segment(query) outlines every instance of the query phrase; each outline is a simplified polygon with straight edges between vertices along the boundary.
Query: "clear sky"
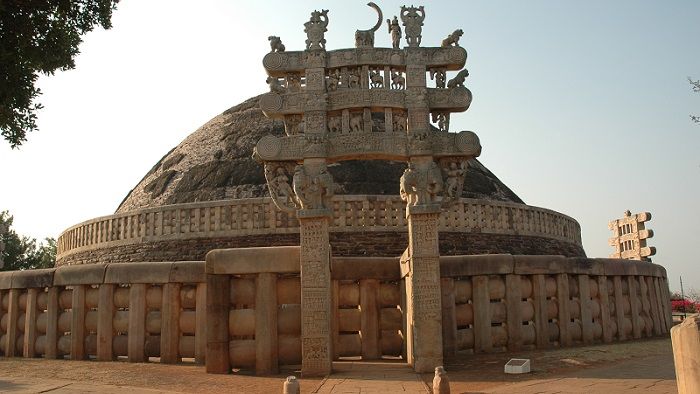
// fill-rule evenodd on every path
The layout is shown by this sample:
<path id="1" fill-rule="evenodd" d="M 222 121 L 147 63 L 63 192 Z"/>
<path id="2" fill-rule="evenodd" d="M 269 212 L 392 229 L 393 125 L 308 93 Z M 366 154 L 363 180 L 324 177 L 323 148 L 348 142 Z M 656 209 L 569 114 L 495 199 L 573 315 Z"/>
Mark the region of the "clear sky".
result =
<path id="1" fill-rule="evenodd" d="M 608 221 L 621 216 L 624 210 L 652 212 L 652 244 L 659 250 L 653 260 L 667 268 L 672 289 L 679 289 L 678 277 L 683 274 L 684 284 L 700 289 L 700 260 L 696 254 L 700 216 L 700 126 L 690 122 L 689 113 L 700 114 L 700 94 L 693 93 L 685 77 L 700 78 L 700 1 L 501 1 L 427 1 L 423 46 L 437 46 L 453 29 L 465 30 L 460 44 L 469 51 L 467 85 L 475 97 L 469 112 L 452 116 L 451 130 L 473 130 L 480 136 L 483 152 L 480 160 L 528 204 L 553 209 L 576 218 L 581 225 L 585 250 L 590 257 L 605 257 L 610 253 Z M 206 121 L 232 106 L 267 89 L 261 60 L 269 50 L 268 35 L 280 36 L 288 50 L 304 50 L 303 24 L 313 9 L 329 9 L 328 49 L 354 47 L 354 30 L 371 28 L 377 16 L 363 1 L 295 1 L 291 2 L 150 0 L 121 2 L 113 16 L 113 29 L 86 34 L 74 70 L 39 79 L 44 108 L 38 115 L 39 132 L 29 134 L 29 141 L 18 151 L 0 142 L 0 210 L 11 210 L 17 232 L 39 238 L 59 235 L 65 228 L 87 219 L 113 213 L 124 196 L 163 155 Z M 385 19 L 397 14 L 402 2 L 377 0 Z M 375 46 L 390 47 L 390 38 L 383 25 L 375 38 Z"/>

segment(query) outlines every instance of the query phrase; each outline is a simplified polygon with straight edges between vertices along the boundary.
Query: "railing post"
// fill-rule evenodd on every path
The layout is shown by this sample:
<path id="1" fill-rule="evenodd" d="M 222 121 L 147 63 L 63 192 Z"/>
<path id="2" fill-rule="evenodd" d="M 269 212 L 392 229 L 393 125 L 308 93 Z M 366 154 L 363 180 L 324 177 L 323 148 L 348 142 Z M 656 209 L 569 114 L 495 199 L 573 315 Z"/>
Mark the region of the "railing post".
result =
<path id="1" fill-rule="evenodd" d="M 113 339 L 114 335 L 113 318 L 115 309 L 114 302 L 114 293 L 115 285 L 102 283 L 99 288 L 98 299 L 98 315 L 97 338 L 97 359 L 101 361 L 110 361 L 114 359 L 113 348 Z"/>
<path id="2" fill-rule="evenodd" d="M 57 351 L 58 329 L 58 323 L 59 307 L 58 300 L 60 291 L 60 287 L 48 287 L 47 308 L 47 317 L 46 338 L 45 359 L 56 359 L 58 356 Z"/>
<path id="3" fill-rule="evenodd" d="M 180 305 L 180 293 L 181 285 L 178 283 L 166 283 L 163 287 L 161 314 L 160 356 L 162 363 L 176 363 L 180 361 L 179 352 L 179 343 L 180 333 L 179 324 L 181 308 Z"/>
<path id="4" fill-rule="evenodd" d="M 85 302 L 86 290 L 85 285 L 74 285 L 72 293 L 71 326 L 71 352 L 70 356 L 72 360 L 81 360 L 86 358 L 87 356 L 85 349 L 85 341 L 86 329 L 85 324 L 86 306 Z"/>
<path id="5" fill-rule="evenodd" d="M 37 297 L 39 288 L 29 288 L 28 291 L 25 312 L 24 332 L 23 355 L 26 358 L 31 358 L 36 357 L 36 352 L 35 347 L 37 335 L 37 329 L 36 325 L 37 315 Z"/>
<path id="6" fill-rule="evenodd" d="M 229 339 L 229 329 L 230 291 L 231 281 L 229 275 L 207 274 L 206 293 L 206 314 L 207 318 L 206 349 L 206 373 L 227 374 L 230 372 Z"/>
<path id="7" fill-rule="evenodd" d="M 145 329 L 146 307 L 146 284 L 136 283 L 131 285 L 129 293 L 129 311 L 128 334 L 128 358 L 130 362 L 141 362 L 146 361 L 145 348 Z"/>
<path id="8" fill-rule="evenodd" d="M 259 273 L 256 278 L 255 291 L 255 333 L 256 355 L 256 375 L 268 375 L 278 373 L 278 348 L 277 293 L 277 274 L 273 273 Z"/>

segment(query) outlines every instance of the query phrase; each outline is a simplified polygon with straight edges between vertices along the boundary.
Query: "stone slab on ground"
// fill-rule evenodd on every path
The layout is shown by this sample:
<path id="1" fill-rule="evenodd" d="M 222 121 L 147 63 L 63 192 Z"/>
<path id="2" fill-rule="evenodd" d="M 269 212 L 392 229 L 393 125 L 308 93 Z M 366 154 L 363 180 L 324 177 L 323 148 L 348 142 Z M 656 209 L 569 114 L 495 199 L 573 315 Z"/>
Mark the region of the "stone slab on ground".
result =
<path id="1" fill-rule="evenodd" d="M 677 393 L 670 339 L 662 338 L 649 340 L 544 351 L 471 355 L 462 355 L 446 365 L 452 393 L 653 393 Z M 275 376 L 259 377 L 249 374 L 214 375 L 205 373 L 203 366 L 192 364 L 165 365 L 153 362 L 140 364 L 121 362 L 76 361 L 14 358 L 0 358 L 0 392 L 36 393 L 41 391 L 75 393 L 102 392 L 157 393 L 281 393 L 285 376 L 298 375 L 298 371 L 288 370 Z M 394 362 L 334 362 L 334 375 L 325 378 L 299 379 L 302 393 L 427 393 L 432 384 L 433 374 L 416 374 L 405 364 Z M 503 372 L 503 366 L 508 359 L 516 357 L 532 359 L 532 373 L 522 375 L 508 375 Z"/>
<path id="2" fill-rule="evenodd" d="M 403 363 L 371 362 L 334 362 L 334 373 L 325 379 L 320 386 L 313 393 L 323 394 L 368 393 L 380 394 L 393 393 L 401 393 L 422 394 L 431 392 L 421 379 L 410 367 Z"/>

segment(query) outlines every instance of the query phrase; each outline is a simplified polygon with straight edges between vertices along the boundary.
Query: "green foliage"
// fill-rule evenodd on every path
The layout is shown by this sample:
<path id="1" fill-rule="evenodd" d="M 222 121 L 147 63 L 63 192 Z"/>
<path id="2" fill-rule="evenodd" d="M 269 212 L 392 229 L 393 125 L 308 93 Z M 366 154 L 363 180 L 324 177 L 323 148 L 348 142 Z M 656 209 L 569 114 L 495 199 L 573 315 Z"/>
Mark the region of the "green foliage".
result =
<path id="1" fill-rule="evenodd" d="M 0 0 L 0 133 L 13 149 L 26 141 L 26 134 L 37 129 L 35 112 L 43 107 L 34 101 L 41 91 L 34 86 L 40 72 L 51 76 L 57 70 L 67 70 L 75 68 L 74 57 L 79 53 L 78 46 L 82 41 L 80 36 L 92 30 L 98 24 L 106 29 L 111 28 L 111 16 L 118 0 Z"/>
<path id="2" fill-rule="evenodd" d="M 21 270 L 54 267 L 56 258 L 56 241 L 52 238 L 46 238 L 44 242 L 37 244 L 35 239 L 19 235 L 12 229 L 13 217 L 6 211 L 1 211 L 0 217 L 0 240 L 4 245 L 4 250 L 0 251 L 0 261 L 4 261 L 4 265 L 0 270 L 1 271 Z"/>

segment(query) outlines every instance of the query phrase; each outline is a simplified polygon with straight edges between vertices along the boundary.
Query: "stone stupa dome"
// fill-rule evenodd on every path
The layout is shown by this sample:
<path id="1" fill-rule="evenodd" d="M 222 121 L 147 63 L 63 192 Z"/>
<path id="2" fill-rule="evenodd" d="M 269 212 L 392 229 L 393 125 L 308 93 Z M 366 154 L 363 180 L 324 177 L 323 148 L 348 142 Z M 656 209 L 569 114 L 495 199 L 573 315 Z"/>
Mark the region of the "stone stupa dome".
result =
<path id="1" fill-rule="evenodd" d="M 261 164 L 252 159 L 251 154 L 255 145 L 260 138 L 268 134 L 284 136 L 284 126 L 282 122 L 273 120 L 264 116 L 258 105 L 259 95 L 233 107 L 215 117 L 189 136 L 160 160 L 127 195 L 115 213 L 123 213 L 139 209 L 172 204 L 246 198 L 265 197 L 269 196 Z M 337 194 L 399 195 L 399 179 L 405 168 L 405 163 L 381 161 L 352 161 L 338 163 L 329 167 L 339 189 Z M 471 159 L 462 197 L 519 203 L 524 203 L 521 199 L 476 159 Z"/>
<path id="2" fill-rule="evenodd" d="M 299 223 L 294 215 L 276 209 L 269 196 L 262 165 L 252 158 L 253 148 L 264 135 L 284 136 L 283 122 L 266 118 L 258 105 L 259 95 L 235 106 L 215 117 L 190 135 L 163 157 L 126 196 L 113 215 L 88 220 L 63 231 L 58 240 L 57 265 L 118 262 L 157 261 L 201 261 L 209 250 L 220 248 L 299 245 Z M 440 250 L 443 255 L 497 253 L 585 256 L 581 243 L 580 226 L 574 219 L 554 211 L 527 205 L 477 159 L 469 161 L 461 202 L 443 214 L 440 230 Z M 348 161 L 329 165 L 329 170 L 337 186 L 330 237 L 334 256 L 400 256 L 407 244 L 404 204 L 399 197 L 399 180 L 405 168 L 405 163 L 384 161 Z M 384 131 L 383 119 L 373 115 L 373 130 Z"/>

